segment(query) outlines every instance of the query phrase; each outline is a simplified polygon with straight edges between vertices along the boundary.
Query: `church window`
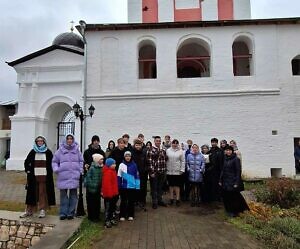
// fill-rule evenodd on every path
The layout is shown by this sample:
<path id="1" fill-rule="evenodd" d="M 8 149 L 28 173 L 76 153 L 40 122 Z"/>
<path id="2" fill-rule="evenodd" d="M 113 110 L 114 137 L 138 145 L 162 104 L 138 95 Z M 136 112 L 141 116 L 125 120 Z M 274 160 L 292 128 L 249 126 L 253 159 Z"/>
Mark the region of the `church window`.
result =
<path id="1" fill-rule="evenodd" d="M 210 77 L 210 50 L 208 44 L 202 40 L 197 38 L 191 38 L 184 41 L 180 46 L 177 52 L 177 78 L 189 78 L 206 77 Z"/>
<path id="2" fill-rule="evenodd" d="M 139 79 L 153 79 L 157 78 L 156 59 L 156 49 L 155 44 L 151 41 L 142 41 L 140 45 L 139 52 L 139 56 L 138 60 L 139 66 Z"/>
<path id="3" fill-rule="evenodd" d="M 250 49 L 248 44 L 251 44 L 250 38 L 246 37 L 238 37 L 234 42 L 232 46 L 233 66 L 233 70 L 234 76 L 249 76 L 253 73 L 251 73 L 252 69 L 252 53 Z"/>
<path id="4" fill-rule="evenodd" d="M 292 72 L 294 76 L 300 75 L 300 55 L 299 55 L 295 57 L 294 57 L 291 62 L 292 66 Z"/>

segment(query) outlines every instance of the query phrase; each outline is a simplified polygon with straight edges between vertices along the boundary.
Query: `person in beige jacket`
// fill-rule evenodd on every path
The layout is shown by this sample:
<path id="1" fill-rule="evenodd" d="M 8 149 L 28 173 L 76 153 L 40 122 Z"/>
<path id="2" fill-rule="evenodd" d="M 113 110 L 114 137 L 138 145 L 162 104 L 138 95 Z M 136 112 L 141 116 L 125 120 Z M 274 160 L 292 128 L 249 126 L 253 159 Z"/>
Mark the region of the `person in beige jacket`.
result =
<path id="1" fill-rule="evenodd" d="M 172 205 L 175 202 L 177 206 L 181 205 L 180 204 L 180 187 L 182 183 L 182 175 L 185 171 L 185 156 L 184 151 L 180 148 L 178 139 L 174 139 L 171 144 L 171 147 L 166 151 L 167 159 L 168 157 L 167 164 L 167 178 L 169 186 L 170 198 L 170 203 L 168 204 Z M 176 199 L 176 203 L 175 201 L 175 197 Z"/>

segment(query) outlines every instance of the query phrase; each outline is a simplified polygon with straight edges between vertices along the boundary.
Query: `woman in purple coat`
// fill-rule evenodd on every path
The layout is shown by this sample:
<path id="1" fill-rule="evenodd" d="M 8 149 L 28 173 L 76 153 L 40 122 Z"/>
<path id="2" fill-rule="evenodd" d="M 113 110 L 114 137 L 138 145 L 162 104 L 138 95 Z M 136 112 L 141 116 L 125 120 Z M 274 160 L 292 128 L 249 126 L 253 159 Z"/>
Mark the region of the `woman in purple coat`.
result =
<path id="1" fill-rule="evenodd" d="M 53 158 L 52 162 L 52 166 L 53 170 L 57 175 L 57 187 L 60 191 L 60 210 L 59 214 L 61 220 L 68 219 L 73 219 L 75 214 L 75 210 L 78 198 L 77 195 L 77 189 L 79 185 L 80 174 L 81 175 L 83 171 L 83 158 L 81 153 L 77 141 L 76 143 L 73 134 L 68 134 L 64 142 L 60 146 L 60 147 L 56 152 Z"/>

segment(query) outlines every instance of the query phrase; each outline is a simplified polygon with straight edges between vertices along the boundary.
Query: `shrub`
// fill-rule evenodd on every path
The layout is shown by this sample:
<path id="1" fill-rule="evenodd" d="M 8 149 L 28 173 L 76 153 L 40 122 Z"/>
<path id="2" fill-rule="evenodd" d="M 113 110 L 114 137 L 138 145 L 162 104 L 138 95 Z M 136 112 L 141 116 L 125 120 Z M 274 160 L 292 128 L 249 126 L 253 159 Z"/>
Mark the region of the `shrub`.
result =
<path id="1" fill-rule="evenodd" d="M 287 178 L 283 178 L 277 179 L 278 178 L 274 178 L 267 180 L 266 187 L 267 188 L 260 188 L 255 191 L 255 193 L 257 200 L 265 203 L 273 205 L 277 205 L 282 208 L 290 208 L 299 205 L 300 201 L 300 191 L 298 187 L 297 188 L 297 183 L 291 179 Z"/>

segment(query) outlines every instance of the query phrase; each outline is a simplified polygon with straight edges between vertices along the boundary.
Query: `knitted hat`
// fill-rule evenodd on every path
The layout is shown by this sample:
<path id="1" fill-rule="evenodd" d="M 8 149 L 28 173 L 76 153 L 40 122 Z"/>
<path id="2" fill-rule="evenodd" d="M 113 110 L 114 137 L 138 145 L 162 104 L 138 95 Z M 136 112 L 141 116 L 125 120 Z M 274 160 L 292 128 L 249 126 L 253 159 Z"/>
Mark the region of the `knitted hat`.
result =
<path id="1" fill-rule="evenodd" d="M 105 158 L 100 154 L 96 154 L 98 153 L 92 155 L 93 161 L 97 163 L 102 159 Z"/>
<path id="2" fill-rule="evenodd" d="M 111 158 L 107 158 L 105 162 L 106 166 L 109 167 L 116 163 L 116 161 L 115 160 Z"/>
<path id="3" fill-rule="evenodd" d="M 131 152 L 129 151 L 127 151 L 124 153 L 124 157 L 129 156 L 127 155 L 131 156 Z"/>

